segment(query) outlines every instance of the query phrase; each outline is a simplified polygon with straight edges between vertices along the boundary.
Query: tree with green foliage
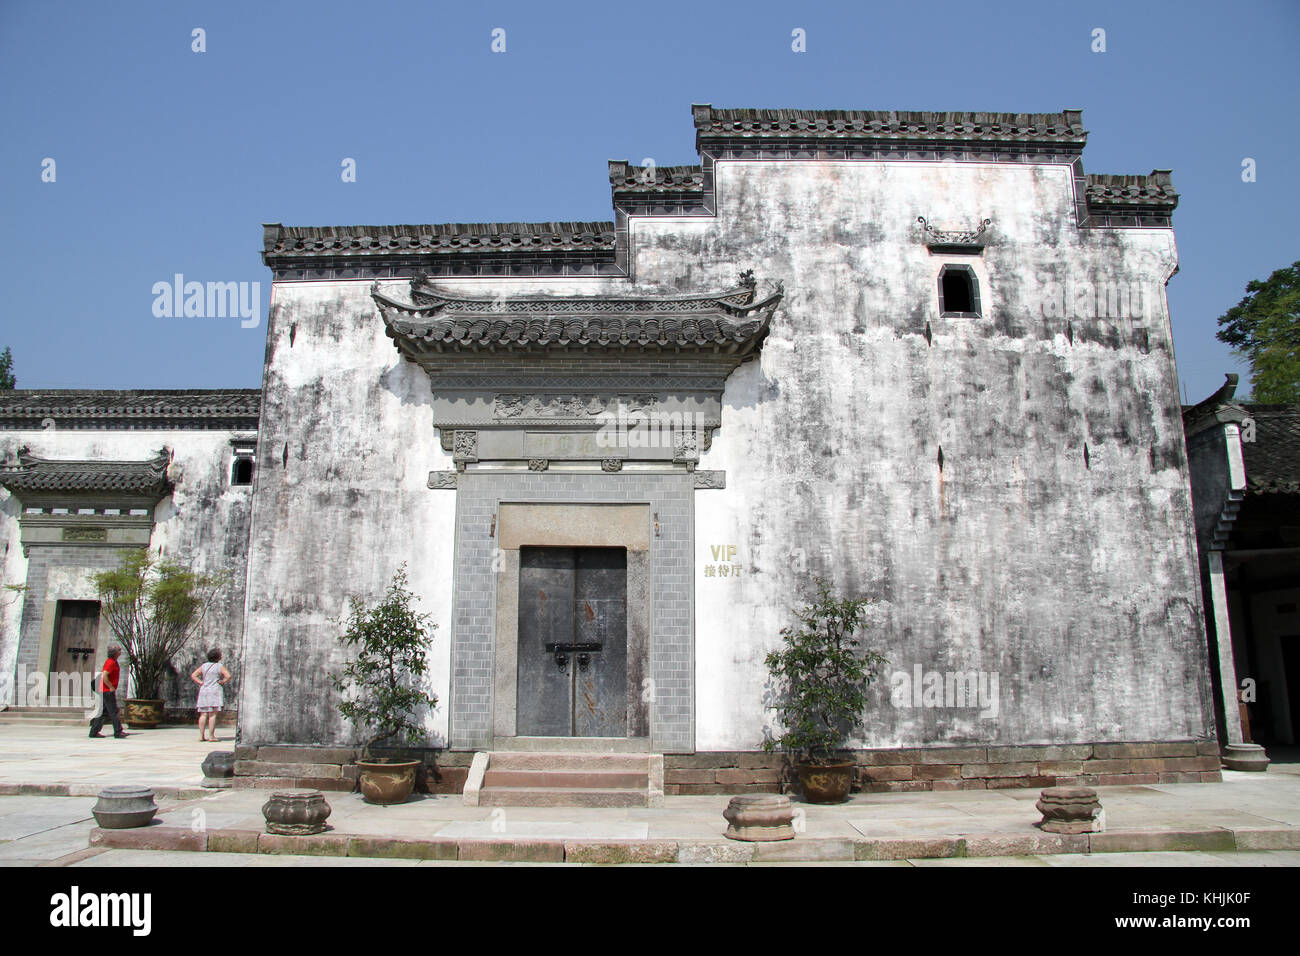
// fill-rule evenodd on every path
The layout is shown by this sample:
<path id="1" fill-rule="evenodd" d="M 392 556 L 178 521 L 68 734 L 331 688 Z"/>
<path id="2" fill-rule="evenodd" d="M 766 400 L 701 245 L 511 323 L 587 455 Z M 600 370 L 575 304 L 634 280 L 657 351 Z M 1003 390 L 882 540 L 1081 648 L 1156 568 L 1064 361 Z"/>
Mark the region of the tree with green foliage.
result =
<path id="1" fill-rule="evenodd" d="M 1272 404 L 1300 403 L 1300 260 L 1291 265 L 1277 270 L 1265 281 L 1253 280 L 1247 284 L 1247 294 L 1240 303 L 1218 318 L 1219 330 L 1216 337 L 1230 346 L 1250 363 L 1254 401 Z"/>
<path id="2" fill-rule="evenodd" d="M 0 355 L 0 391 L 8 390 L 12 390 L 16 388 L 16 380 L 13 370 L 13 359 L 10 347 L 6 347 Z"/>
<path id="3" fill-rule="evenodd" d="M 864 616 L 868 601 L 836 597 L 827 583 L 817 579 L 818 598 L 795 612 L 799 625 L 782 628 L 784 648 L 766 654 L 765 663 L 778 694 L 776 709 L 784 732 L 778 737 L 763 741 L 767 753 L 779 748 L 810 764 L 834 762 L 835 755 L 864 723 L 868 701 L 865 688 L 877 677 L 887 660 L 878 653 L 864 649 L 857 633 L 866 627 Z"/>
<path id="4" fill-rule="evenodd" d="M 198 631 L 218 592 L 229 580 L 229 573 L 203 574 L 143 549 L 122 551 L 118 567 L 95 574 L 94 581 L 100 596 L 102 611 L 123 648 L 128 661 L 132 696 L 141 699 L 158 699 L 173 659 Z"/>
<path id="5" fill-rule="evenodd" d="M 368 759 L 370 748 L 384 739 L 414 744 L 424 736 L 424 727 L 414 719 L 419 707 L 435 708 L 438 698 L 418 686 L 428 670 L 426 654 L 429 632 L 436 629 L 429 614 L 419 613 L 412 607 L 416 598 L 407 587 L 408 579 L 404 563 L 395 573 L 382 601 L 371 609 L 358 597 L 351 598 L 344 631 L 338 639 L 351 655 L 340 676 L 330 675 L 331 683 L 344 697 L 336 709 L 361 732 L 371 734 L 364 744 L 363 757 Z"/>

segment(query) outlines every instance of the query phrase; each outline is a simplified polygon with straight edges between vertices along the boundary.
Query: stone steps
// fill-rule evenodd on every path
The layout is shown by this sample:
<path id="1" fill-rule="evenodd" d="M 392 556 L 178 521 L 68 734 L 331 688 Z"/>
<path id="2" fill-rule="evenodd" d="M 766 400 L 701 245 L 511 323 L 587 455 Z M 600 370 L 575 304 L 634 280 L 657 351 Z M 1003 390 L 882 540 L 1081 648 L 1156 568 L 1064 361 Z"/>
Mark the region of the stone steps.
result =
<path id="1" fill-rule="evenodd" d="M 544 753 L 522 752 L 492 752 L 490 756 L 490 768 L 494 771 L 585 772 L 647 772 L 649 755 L 642 753 L 619 754 L 603 753 Z"/>
<path id="2" fill-rule="evenodd" d="M 634 789 L 549 787 L 490 787 L 480 791 L 479 806 L 544 807 L 583 807 L 587 808 L 644 807 L 648 805 L 647 791 L 643 788 Z"/>
<path id="3" fill-rule="evenodd" d="M 600 807 L 663 806 L 663 755 L 644 753 L 575 752 L 494 752 L 480 752 L 475 756 L 464 790 L 465 804 L 472 806 L 551 806 Z"/>
<path id="4" fill-rule="evenodd" d="M 525 788 L 545 787 L 575 789 L 643 789 L 648 787 L 648 772 L 600 772 L 521 770 L 492 770 L 486 772 L 483 785 L 488 788 L 506 787 Z"/>
<path id="5" fill-rule="evenodd" d="M 0 712 L 0 726 L 88 726 L 89 718 L 86 714 L 86 709 L 75 707 L 12 707 Z"/>

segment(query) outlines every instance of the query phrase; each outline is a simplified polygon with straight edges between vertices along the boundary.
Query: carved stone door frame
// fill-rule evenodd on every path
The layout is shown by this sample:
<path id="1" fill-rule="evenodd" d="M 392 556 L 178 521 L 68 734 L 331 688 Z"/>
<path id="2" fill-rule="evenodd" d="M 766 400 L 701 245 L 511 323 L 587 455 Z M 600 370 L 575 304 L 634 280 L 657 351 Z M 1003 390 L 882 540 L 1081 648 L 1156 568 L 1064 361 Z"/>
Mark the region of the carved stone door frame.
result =
<path id="1" fill-rule="evenodd" d="M 642 691 L 650 671 L 651 602 L 650 597 L 650 558 L 651 513 L 649 504 L 500 503 L 498 514 L 498 554 L 496 580 L 496 608 L 493 729 L 495 738 L 517 737 L 518 629 L 520 566 L 520 548 L 527 546 L 546 547 L 619 547 L 627 550 L 628 740 L 645 740 L 649 738 L 650 702 Z M 556 738 L 557 747 L 565 742 Z"/>

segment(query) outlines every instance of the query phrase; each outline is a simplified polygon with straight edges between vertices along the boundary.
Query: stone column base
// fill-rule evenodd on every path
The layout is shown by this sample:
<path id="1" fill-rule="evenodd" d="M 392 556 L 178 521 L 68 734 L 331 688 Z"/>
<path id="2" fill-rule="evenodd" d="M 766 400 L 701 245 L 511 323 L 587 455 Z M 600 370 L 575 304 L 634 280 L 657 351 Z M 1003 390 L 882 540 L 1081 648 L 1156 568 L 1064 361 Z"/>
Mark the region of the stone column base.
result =
<path id="1" fill-rule="evenodd" d="M 1222 762 L 1225 769 L 1240 771 L 1251 771 L 1260 772 L 1265 771 L 1270 762 L 1263 747 L 1259 745 L 1250 743 L 1224 745 L 1222 753 Z"/>

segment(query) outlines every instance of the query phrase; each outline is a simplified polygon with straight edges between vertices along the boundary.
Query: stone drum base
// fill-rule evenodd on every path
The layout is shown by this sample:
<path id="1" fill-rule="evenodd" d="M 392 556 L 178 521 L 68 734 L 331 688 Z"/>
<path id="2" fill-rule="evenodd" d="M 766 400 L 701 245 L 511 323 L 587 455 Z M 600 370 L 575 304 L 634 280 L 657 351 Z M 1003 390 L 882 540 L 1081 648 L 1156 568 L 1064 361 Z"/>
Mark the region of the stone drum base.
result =
<path id="1" fill-rule="evenodd" d="M 320 790 L 286 790 L 274 792 L 262 808 L 268 833 L 297 836 L 321 833 L 327 828 L 325 822 L 332 811 Z"/>
<path id="2" fill-rule="evenodd" d="M 730 824 L 724 834 L 729 839 L 752 842 L 789 840 L 795 837 L 793 826 L 793 808 L 788 796 L 760 793 L 737 796 L 732 798 L 723 814 Z"/>
<path id="3" fill-rule="evenodd" d="M 1104 828 L 1104 813 L 1095 790 L 1084 787 L 1052 787 L 1042 791 L 1036 807 L 1044 816 L 1037 825 L 1044 831 L 1063 834 L 1101 833 Z"/>
<path id="4" fill-rule="evenodd" d="M 101 829 L 122 829 L 143 827 L 151 823 L 158 810 L 154 800 L 154 792 L 151 788 L 129 785 L 106 786 L 98 795 L 98 801 L 92 809 L 92 813 Z"/>

